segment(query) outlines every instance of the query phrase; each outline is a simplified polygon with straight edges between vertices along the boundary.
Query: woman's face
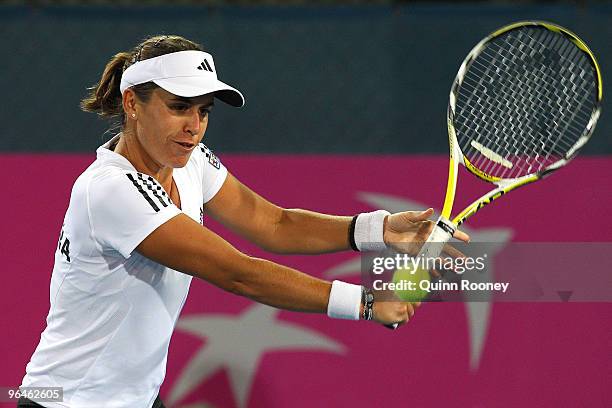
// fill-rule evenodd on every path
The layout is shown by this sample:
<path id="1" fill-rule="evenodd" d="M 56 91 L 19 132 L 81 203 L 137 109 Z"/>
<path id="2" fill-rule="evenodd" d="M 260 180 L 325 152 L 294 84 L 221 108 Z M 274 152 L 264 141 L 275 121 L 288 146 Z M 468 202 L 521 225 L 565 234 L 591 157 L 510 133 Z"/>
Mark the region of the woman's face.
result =
<path id="1" fill-rule="evenodd" d="M 150 159 L 161 168 L 165 167 L 176 168 L 184 167 L 187 163 L 191 154 L 203 137 L 208 124 L 208 115 L 213 105 L 214 98 L 212 94 L 189 98 L 179 97 L 160 88 L 154 90 L 148 102 L 138 102 L 136 109 L 137 118 L 136 125 L 137 130 L 136 134 L 140 145 Z"/>

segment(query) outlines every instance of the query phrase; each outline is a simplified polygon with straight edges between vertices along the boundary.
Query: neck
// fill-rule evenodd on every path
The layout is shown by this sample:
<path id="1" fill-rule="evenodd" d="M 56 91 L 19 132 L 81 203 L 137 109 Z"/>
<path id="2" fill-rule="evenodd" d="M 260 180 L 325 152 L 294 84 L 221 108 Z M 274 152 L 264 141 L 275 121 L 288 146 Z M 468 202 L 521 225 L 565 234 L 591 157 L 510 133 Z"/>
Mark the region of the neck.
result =
<path id="1" fill-rule="evenodd" d="M 138 172 L 152 176 L 168 191 L 171 189 L 173 169 L 170 167 L 165 167 L 158 163 L 142 148 L 135 134 L 125 130 L 121 135 L 114 151 L 127 159 Z"/>

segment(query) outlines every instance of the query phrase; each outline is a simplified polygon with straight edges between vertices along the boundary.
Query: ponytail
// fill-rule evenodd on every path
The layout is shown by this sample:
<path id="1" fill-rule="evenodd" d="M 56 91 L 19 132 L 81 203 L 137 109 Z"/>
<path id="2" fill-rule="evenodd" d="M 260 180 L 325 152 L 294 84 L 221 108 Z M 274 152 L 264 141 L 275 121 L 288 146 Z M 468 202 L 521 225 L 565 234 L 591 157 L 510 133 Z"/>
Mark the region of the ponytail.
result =
<path id="1" fill-rule="evenodd" d="M 101 116 L 109 118 L 119 116 L 123 114 L 122 101 L 122 96 L 120 90 L 120 85 L 121 77 L 125 67 L 132 58 L 131 53 L 125 52 L 120 52 L 114 56 L 107 64 L 101 77 L 100 81 L 89 89 L 90 93 L 81 101 L 80 106 L 83 111 L 96 113 Z"/>

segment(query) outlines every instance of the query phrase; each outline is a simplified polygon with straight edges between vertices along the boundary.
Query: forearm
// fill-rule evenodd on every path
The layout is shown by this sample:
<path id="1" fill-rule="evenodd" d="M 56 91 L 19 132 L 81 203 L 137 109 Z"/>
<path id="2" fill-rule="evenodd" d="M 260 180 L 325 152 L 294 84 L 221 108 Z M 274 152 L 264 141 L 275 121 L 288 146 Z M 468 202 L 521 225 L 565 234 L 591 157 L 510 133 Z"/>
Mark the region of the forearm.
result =
<path id="1" fill-rule="evenodd" d="M 248 257 L 241 272 L 234 276 L 231 292 L 270 306 L 291 311 L 318 313 L 326 313 L 333 318 L 356 320 L 362 319 L 373 320 L 386 325 L 406 322 L 414 313 L 414 307 L 408 303 L 388 301 L 374 302 L 372 297 L 368 302 L 361 286 L 335 281 L 333 284 L 310 276 L 293 269 L 262 259 Z M 366 298 L 366 305 L 362 302 Z M 363 310 L 367 308 L 368 314 Z"/>
<path id="2" fill-rule="evenodd" d="M 137 251 L 147 258 L 173 269 L 204 280 L 224 290 L 276 307 L 291 310 L 321 313 L 326 313 L 330 294 L 331 283 L 310 276 L 288 267 L 269 261 L 249 256 L 241 252 L 217 235 L 184 214 L 179 214 L 160 226 L 138 245 Z"/>
<path id="3" fill-rule="evenodd" d="M 294 311 L 317 313 L 326 313 L 331 289 L 331 283 L 308 275 L 296 270 L 264 259 L 249 257 L 245 257 L 243 262 L 230 274 L 232 278 L 230 284 L 227 288 L 231 292 L 274 307 Z"/>
<path id="4" fill-rule="evenodd" d="M 213 199 L 206 203 L 206 212 L 226 227 L 268 251 L 276 253 L 310 254 L 325 253 L 349 249 L 348 234 L 351 217 L 327 215 L 300 209 L 284 209 L 266 200 L 241 183 L 230 174 L 221 189 Z"/>
<path id="5" fill-rule="evenodd" d="M 272 225 L 270 233 L 262 236 L 261 246 L 271 252 L 287 254 L 315 254 L 335 252 L 350 249 L 349 240 L 349 226 L 353 217 L 328 215 L 300 209 L 284 209 L 276 223 Z"/>

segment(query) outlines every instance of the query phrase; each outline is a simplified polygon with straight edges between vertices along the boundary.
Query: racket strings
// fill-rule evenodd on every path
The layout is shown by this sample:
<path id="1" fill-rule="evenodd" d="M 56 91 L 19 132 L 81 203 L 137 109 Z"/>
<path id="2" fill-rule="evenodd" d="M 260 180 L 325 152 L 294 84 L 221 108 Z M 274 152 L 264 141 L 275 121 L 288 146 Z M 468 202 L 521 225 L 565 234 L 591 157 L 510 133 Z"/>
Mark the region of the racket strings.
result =
<path id="1" fill-rule="evenodd" d="M 523 95 L 519 94 L 519 100 L 528 100 L 527 108 L 523 107 L 524 112 L 534 110 L 536 103 L 546 102 L 549 104 L 555 101 L 549 96 L 552 94 L 550 87 L 544 88 L 544 91 L 537 95 L 532 92 L 534 86 L 527 86 L 522 88 L 522 93 L 528 92 L 534 96 L 526 99 Z M 512 122 L 510 99 L 508 99 L 504 110 L 498 112 L 505 112 L 506 116 L 501 116 L 502 127 L 501 132 L 506 133 L 510 129 L 505 125 L 512 125 L 516 127 Z M 526 77 L 525 84 L 530 85 L 536 75 L 545 76 L 550 74 L 544 70 L 547 68 L 550 70 L 550 65 L 543 69 L 540 67 L 539 72 L 531 72 Z M 535 147 L 534 140 L 524 139 L 520 140 L 520 145 L 516 148 L 526 151 L 532 151 Z M 527 130 L 527 135 L 532 135 L 539 130 L 534 129 L 531 122 L 527 122 L 519 121 L 518 123 L 524 123 L 528 129 L 518 129 L 523 131 Z M 508 84 L 507 77 L 506 81 L 502 81 L 503 86 L 509 87 L 510 91 L 515 94 L 521 89 L 510 88 L 512 83 Z M 491 172 L 491 166 L 493 162 L 489 162 L 489 166 L 484 170 Z M 509 144 L 506 142 L 505 146 L 507 151 Z M 514 106 L 520 108 L 513 100 Z M 543 118 L 536 117 L 541 122 Z M 515 81 L 514 85 L 521 85 Z M 525 169 L 522 165 L 519 169 Z M 512 139 L 504 139 L 508 141 Z M 539 111 L 535 110 L 536 114 Z M 497 119 L 500 119 L 498 114 Z M 550 139 L 550 133 L 548 138 Z M 536 157 L 539 155 L 536 153 Z M 477 163 L 479 166 L 481 163 Z M 495 115 L 493 118 L 496 119 Z M 500 129 L 495 130 L 500 131 Z"/>
<path id="2" fill-rule="evenodd" d="M 505 34 L 491 41 L 469 66 L 458 92 L 454 120 L 460 148 L 473 165 L 486 173 L 497 177 L 512 178 L 539 171 L 564 157 L 582 135 L 590 119 L 595 101 L 594 73 L 589 60 L 577 47 L 562 35 L 542 28 L 525 27 Z"/>
<path id="3" fill-rule="evenodd" d="M 523 105 L 523 114 L 527 114 L 529 111 L 534 109 L 534 103 L 542 103 L 545 99 L 548 104 L 553 103 L 557 100 L 550 98 L 551 91 L 550 87 L 544 88 L 544 92 L 540 93 L 539 98 L 536 98 L 537 95 L 532 92 L 533 86 L 523 87 L 515 90 L 516 86 L 522 85 L 518 82 L 514 81 L 515 88 L 510 89 L 511 93 L 515 94 L 519 92 L 518 100 L 528 100 L 528 109 Z M 513 118 L 512 113 L 512 107 L 510 104 L 510 99 L 506 99 L 506 103 L 505 110 L 501 111 L 506 113 L 505 117 L 502 117 L 502 127 L 501 132 L 506 133 L 508 130 L 506 125 L 517 126 L 512 122 Z M 520 140 L 522 150 L 528 151 L 532 151 L 535 147 L 534 143 L 535 139 L 531 138 L 531 140 L 526 139 Z M 544 67 L 544 71 L 541 66 L 537 74 L 540 76 L 548 76 L 550 73 L 545 70 L 551 71 L 551 67 L 549 65 Z M 532 127 L 530 122 L 519 122 L 518 123 L 525 123 L 528 136 L 533 134 L 538 131 Z M 526 77 L 528 85 L 535 79 L 536 73 L 532 72 Z M 505 143 L 506 151 L 510 151 L 508 150 L 510 139 L 505 139 Z M 513 99 L 512 104 L 520 110 L 522 108 Z M 530 93 L 535 96 L 525 98 L 524 93 Z M 491 171 L 491 162 L 485 170 Z M 503 83 L 504 87 L 512 84 Z M 550 139 L 551 133 L 548 133 L 548 139 Z M 536 152 L 536 158 L 539 156 Z M 526 129 L 518 129 L 524 131 Z"/>
<path id="4" fill-rule="evenodd" d="M 550 86 L 553 83 L 550 79 L 551 75 L 555 70 L 559 69 L 562 71 L 564 67 L 561 65 L 553 63 L 545 60 L 539 68 L 539 75 L 545 78 L 545 82 L 548 86 L 543 88 L 544 92 L 540 93 L 540 102 L 546 102 L 550 108 L 552 123 L 556 125 L 558 121 L 554 116 L 558 117 L 563 110 L 564 107 L 559 104 L 560 101 L 567 100 L 559 97 L 553 98 L 558 90 L 567 90 L 563 87 L 554 87 Z M 543 44 L 551 47 L 560 41 L 563 46 L 567 45 L 568 41 L 563 41 L 561 36 L 558 35 L 553 37 L 552 44 Z M 545 119 L 540 111 L 535 110 L 536 116 L 540 124 L 544 123 Z M 564 151 L 555 152 L 554 145 L 551 150 L 549 150 L 548 155 L 554 152 L 562 155 L 567 148 L 571 147 L 568 143 Z M 549 142 L 553 136 L 552 132 L 548 131 L 546 141 Z M 544 126 L 541 128 L 545 131 L 551 129 L 551 126 Z M 562 142 L 563 138 L 557 138 L 556 142 Z M 528 151 L 530 146 L 526 145 L 525 146 Z M 535 38 L 537 42 L 540 38 Z M 528 135 L 533 135 L 533 133 L 529 133 Z M 575 46 L 570 49 L 575 49 Z"/>

